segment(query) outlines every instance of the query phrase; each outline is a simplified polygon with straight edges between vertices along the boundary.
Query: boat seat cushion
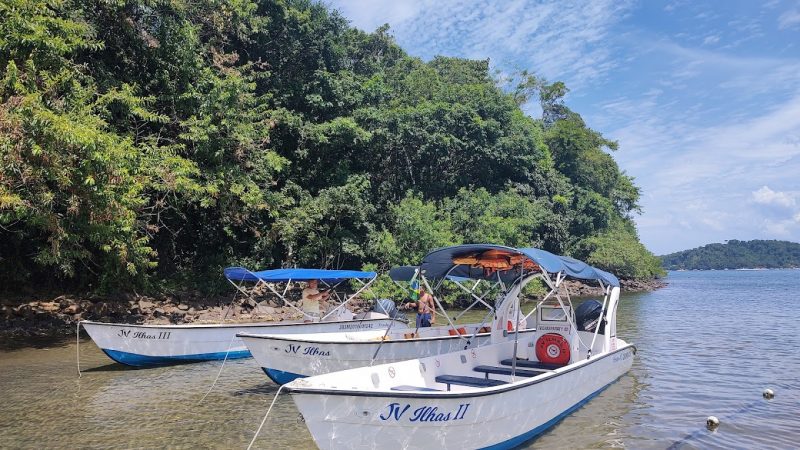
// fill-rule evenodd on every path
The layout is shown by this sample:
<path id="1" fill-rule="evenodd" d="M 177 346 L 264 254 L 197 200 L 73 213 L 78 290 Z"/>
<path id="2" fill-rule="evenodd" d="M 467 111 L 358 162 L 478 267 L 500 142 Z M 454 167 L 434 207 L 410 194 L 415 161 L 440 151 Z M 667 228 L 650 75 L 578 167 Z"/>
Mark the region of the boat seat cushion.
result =
<path id="1" fill-rule="evenodd" d="M 433 388 L 426 387 L 422 387 L 406 385 L 401 385 L 397 386 L 391 387 L 391 390 L 398 391 L 436 391 L 438 392 L 442 390 Z"/>
<path id="2" fill-rule="evenodd" d="M 547 364 L 536 361 L 532 361 L 523 359 L 517 359 L 516 363 L 517 367 L 521 367 L 525 368 L 545 370 L 548 371 L 557 369 L 564 366 L 559 365 Z M 514 360 L 510 359 L 505 359 L 500 362 L 501 365 L 508 366 L 512 366 Z"/>
<path id="3" fill-rule="evenodd" d="M 486 366 L 478 366 L 473 369 L 474 371 L 486 374 L 487 379 L 489 374 L 504 375 L 512 376 L 512 367 Z M 539 369 L 526 369 L 518 366 L 514 374 L 521 377 L 534 377 L 542 374 L 548 372 L 547 370 Z"/>
<path id="4" fill-rule="evenodd" d="M 450 385 L 453 384 L 474 387 L 492 387 L 507 384 L 507 382 L 503 381 L 469 376 L 447 375 L 440 375 L 435 378 L 435 382 L 446 384 L 449 391 L 450 389 Z"/>

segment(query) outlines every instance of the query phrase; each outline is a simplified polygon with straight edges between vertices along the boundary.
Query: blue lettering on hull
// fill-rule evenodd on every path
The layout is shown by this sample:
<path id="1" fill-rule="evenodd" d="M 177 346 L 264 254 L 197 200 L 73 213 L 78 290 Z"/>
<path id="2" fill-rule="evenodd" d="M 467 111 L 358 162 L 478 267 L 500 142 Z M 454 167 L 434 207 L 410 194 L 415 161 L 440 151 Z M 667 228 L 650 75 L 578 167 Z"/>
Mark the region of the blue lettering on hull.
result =
<path id="1" fill-rule="evenodd" d="M 467 403 L 458 405 L 457 411 L 440 411 L 438 406 L 423 406 L 416 409 L 406 418 L 410 422 L 445 422 L 453 420 L 462 420 L 468 409 L 471 404 Z M 390 403 L 384 413 L 380 414 L 379 418 L 384 421 L 392 419 L 399 422 L 411 407 L 410 403 L 402 407 L 400 403 Z"/>

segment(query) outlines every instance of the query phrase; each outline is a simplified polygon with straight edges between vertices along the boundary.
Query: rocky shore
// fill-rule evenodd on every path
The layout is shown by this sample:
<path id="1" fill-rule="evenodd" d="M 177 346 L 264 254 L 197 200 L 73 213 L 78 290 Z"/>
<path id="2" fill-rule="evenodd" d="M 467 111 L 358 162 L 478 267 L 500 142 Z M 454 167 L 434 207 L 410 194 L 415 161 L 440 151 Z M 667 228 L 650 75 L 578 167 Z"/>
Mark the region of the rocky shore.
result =
<path id="1" fill-rule="evenodd" d="M 44 300 L 26 298 L 0 299 L 0 337 L 4 339 L 19 339 L 31 337 L 56 337 L 69 335 L 75 332 L 76 322 L 83 320 L 130 323 L 165 324 L 240 322 L 298 320 L 303 316 L 294 308 L 283 305 L 280 300 L 261 297 L 253 299 L 239 299 L 231 305 L 231 297 L 206 297 L 197 292 L 165 295 L 157 298 L 125 293 L 115 298 L 90 295 L 62 295 Z M 602 297 L 599 287 L 569 280 L 565 282 L 572 297 Z M 631 280 L 620 280 L 624 292 L 650 291 L 666 286 L 662 280 L 637 281 Z M 368 308 L 367 304 L 355 306 L 358 311 Z M 299 291 L 294 296 L 299 297 Z"/>
<path id="2" fill-rule="evenodd" d="M 667 286 L 667 283 L 661 279 L 641 280 L 632 280 L 620 279 L 621 291 L 624 293 L 653 291 Z M 573 280 L 568 280 L 564 282 L 570 294 L 570 296 L 581 297 L 595 296 L 602 297 L 603 293 L 598 284 L 588 284 Z"/>
<path id="3" fill-rule="evenodd" d="M 8 338 L 19 338 L 33 336 L 58 336 L 74 333 L 76 323 L 82 320 L 135 323 L 160 324 L 209 323 L 297 320 L 303 316 L 290 306 L 282 306 L 273 300 L 238 299 L 233 305 L 230 298 L 207 298 L 194 293 L 175 296 L 171 295 L 158 298 L 128 294 L 115 299 L 106 297 L 73 295 L 62 295 L 52 299 L 27 301 L 13 300 L 3 300 L 0 306 L 0 336 Z"/>

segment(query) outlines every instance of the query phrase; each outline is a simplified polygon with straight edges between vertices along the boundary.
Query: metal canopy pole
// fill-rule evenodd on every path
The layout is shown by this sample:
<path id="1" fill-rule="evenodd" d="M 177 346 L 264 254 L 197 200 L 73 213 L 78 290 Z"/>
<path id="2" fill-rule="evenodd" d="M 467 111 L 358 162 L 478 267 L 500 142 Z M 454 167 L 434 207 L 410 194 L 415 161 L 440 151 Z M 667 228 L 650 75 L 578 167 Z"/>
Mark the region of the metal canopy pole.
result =
<path id="1" fill-rule="evenodd" d="M 581 338 L 578 333 L 577 326 L 572 319 L 571 314 L 568 313 L 560 296 L 557 292 L 555 296 L 558 301 L 559 305 L 565 313 L 569 324 L 572 326 L 575 331 L 575 335 L 578 339 L 579 343 L 586 348 L 588 348 Z M 567 275 L 560 272 L 557 275 L 556 286 L 560 288 L 562 283 L 565 279 Z M 568 302 L 572 308 L 572 305 L 567 288 L 564 285 L 564 289 Z"/>
<path id="2" fill-rule="evenodd" d="M 485 315 L 480 324 L 476 327 L 474 332 L 471 337 L 467 340 L 464 348 L 465 350 L 472 344 L 472 340 L 477 338 L 477 336 L 479 333 L 480 329 L 482 329 L 487 320 L 496 312 L 492 309 Z"/>
<path id="3" fill-rule="evenodd" d="M 474 293 L 474 289 L 477 287 L 480 282 L 480 280 L 476 283 L 472 290 L 469 290 L 458 282 L 451 280 L 453 283 L 476 299 L 473 303 L 472 303 L 463 311 L 456 316 L 453 320 L 458 320 L 459 318 L 473 307 L 479 303 L 484 304 L 489 310 L 493 309 L 484 299 L 498 283 L 493 284 L 489 289 L 483 296 L 479 296 Z"/>
<path id="4" fill-rule="evenodd" d="M 512 384 L 515 380 L 516 365 L 518 347 L 519 329 L 519 319 L 520 311 L 521 307 L 519 298 L 522 290 L 522 286 L 520 286 L 519 292 L 516 297 L 515 306 L 516 310 L 515 325 L 514 324 L 515 336 L 513 349 L 512 362 L 512 373 L 511 371 Z M 520 276 L 518 280 L 521 284 L 523 269 L 521 264 L 520 271 Z"/>
<path id="5" fill-rule="evenodd" d="M 601 326 L 605 320 L 606 308 L 607 301 L 609 297 L 610 291 L 610 286 L 604 288 L 604 297 L 600 315 L 588 352 L 587 359 L 591 358 L 593 346 L 595 342 Z M 604 285 L 600 282 L 601 287 Z"/>
<path id="6" fill-rule="evenodd" d="M 343 280 L 337 283 L 333 284 L 328 283 L 324 280 L 320 279 L 320 281 L 324 284 L 328 291 L 332 292 L 334 296 L 340 304 L 343 301 L 336 290 L 337 287 L 342 284 L 345 280 Z"/>
<path id="7" fill-rule="evenodd" d="M 320 319 L 321 321 L 330 316 L 335 312 L 344 307 L 348 303 L 359 295 L 363 291 L 368 287 L 377 279 L 377 275 L 365 283 L 359 279 L 354 279 L 363 284 L 362 285 L 361 288 L 358 289 L 353 295 L 346 299 L 346 300 Z"/>
<path id="8" fill-rule="evenodd" d="M 313 317 L 287 300 L 284 295 L 280 293 L 269 284 L 264 283 L 267 287 L 269 289 L 276 295 L 280 297 L 283 301 L 285 305 L 288 305 L 299 312 L 305 317 L 313 319 Z M 286 289 L 284 289 L 284 293 L 288 291 L 288 287 L 292 280 L 290 278 L 286 283 Z"/>
<path id="9" fill-rule="evenodd" d="M 441 303 L 437 297 L 434 293 L 429 284 L 426 277 L 422 276 L 421 275 L 421 279 L 430 293 L 437 305 L 441 310 L 443 315 L 447 318 L 448 322 L 454 330 L 457 330 L 455 325 L 445 311 Z M 466 338 L 456 331 L 456 334 L 462 339 L 466 340 Z"/>
<path id="10" fill-rule="evenodd" d="M 226 278 L 236 289 L 238 291 L 242 293 L 249 298 L 255 301 L 252 296 L 252 294 L 242 287 L 244 283 L 244 279 L 240 280 L 240 284 L 238 285 L 228 278 Z M 258 280 L 256 283 L 251 290 L 251 291 L 257 288 L 261 284 L 265 284 L 269 289 L 269 286 L 259 277 L 249 270 L 245 268 L 243 268 L 246 272 Z M 222 320 L 223 324 L 235 302 L 236 293 L 230 304 L 226 310 L 221 320 Z"/>

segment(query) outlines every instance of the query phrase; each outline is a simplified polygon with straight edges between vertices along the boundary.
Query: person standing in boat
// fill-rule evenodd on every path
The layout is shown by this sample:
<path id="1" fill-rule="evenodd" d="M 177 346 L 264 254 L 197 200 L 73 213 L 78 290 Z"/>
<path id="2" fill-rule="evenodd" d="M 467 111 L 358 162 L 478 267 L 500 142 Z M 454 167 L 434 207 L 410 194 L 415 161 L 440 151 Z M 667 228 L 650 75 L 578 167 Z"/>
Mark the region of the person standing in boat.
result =
<path id="1" fill-rule="evenodd" d="M 307 285 L 302 292 L 302 307 L 303 311 L 307 316 L 320 317 L 320 311 L 326 309 L 327 305 L 325 302 L 329 297 L 330 293 L 326 291 L 321 293 L 318 288 L 318 280 L 314 280 L 307 281 Z"/>
<path id="2" fill-rule="evenodd" d="M 425 327 L 429 327 L 433 324 L 435 324 L 435 307 L 433 297 L 428 293 L 426 291 L 424 287 L 419 287 L 419 299 L 415 302 L 410 302 L 405 305 L 407 309 L 416 308 L 417 312 L 416 319 L 416 328 Z"/>

